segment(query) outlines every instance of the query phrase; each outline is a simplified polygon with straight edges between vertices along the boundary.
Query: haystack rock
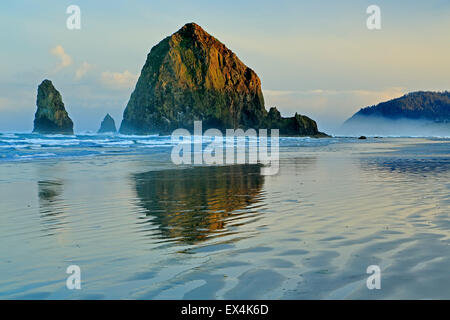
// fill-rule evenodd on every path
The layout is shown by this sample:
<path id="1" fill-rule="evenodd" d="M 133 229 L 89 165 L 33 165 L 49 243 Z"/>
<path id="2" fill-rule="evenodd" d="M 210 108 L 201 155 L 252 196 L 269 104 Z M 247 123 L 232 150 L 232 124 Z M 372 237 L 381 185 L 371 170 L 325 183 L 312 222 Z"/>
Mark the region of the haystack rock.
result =
<path id="1" fill-rule="evenodd" d="M 178 128 L 193 129 L 194 120 L 203 120 L 203 129 L 216 128 L 220 130 L 242 128 L 280 128 L 280 135 L 300 135 L 321 136 L 314 121 L 304 116 L 297 115 L 291 118 L 282 118 L 275 108 L 270 116 L 265 108 L 260 79 L 254 71 L 248 67 L 230 50 L 223 44 L 194 23 L 190 22 L 152 48 L 142 69 L 139 79 L 126 107 L 120 130 L 122 134 L 166 134 Z"/>
<path id="2" fill-rule="evenodd" d="M 103 120 L 101 124 L 100 128 L 98 131 L 98 133 L 116 133 L 117 131 L 114 119 L 108 114 L 107 114 Z"/>
<path id="3" fill-rule="evenodd" d="M 73 134 L 73 123 L 65 109 L 60 93 L 55 88 L 50 80 L 45 80 L 38 86 L 37 101 L 37 110 L 35 114 L 34 127 L 33 132 L 45 134 Z"/>

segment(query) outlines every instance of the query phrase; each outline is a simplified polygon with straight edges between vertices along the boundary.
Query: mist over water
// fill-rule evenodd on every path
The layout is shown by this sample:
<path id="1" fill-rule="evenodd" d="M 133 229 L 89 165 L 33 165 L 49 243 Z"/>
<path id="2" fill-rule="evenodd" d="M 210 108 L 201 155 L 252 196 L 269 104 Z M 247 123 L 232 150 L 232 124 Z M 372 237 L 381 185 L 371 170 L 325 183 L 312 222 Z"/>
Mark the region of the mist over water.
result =
<path id="1" fill-rule="evenodd" d="M 382 117 L 368 116 L 370 117 L 360 116 L 347 120 L 341 127 L 336 130 L 335 134 L 342 136 L 359 136 L 363 135 L 370 136 L 378 136 L 385 137 L 389 136 L 394 137 L 450 137 L 450 122 L 444 123 L 440 123 L 427 120 L 419 120 L 402 118 L 394 120 Z"/>

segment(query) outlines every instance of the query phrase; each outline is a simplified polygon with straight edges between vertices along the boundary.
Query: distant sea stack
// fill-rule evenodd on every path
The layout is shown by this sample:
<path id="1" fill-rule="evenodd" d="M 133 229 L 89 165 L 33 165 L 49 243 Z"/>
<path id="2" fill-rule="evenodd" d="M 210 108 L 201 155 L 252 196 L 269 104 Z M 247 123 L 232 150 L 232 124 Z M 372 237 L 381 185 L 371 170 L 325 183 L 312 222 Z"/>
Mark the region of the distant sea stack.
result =
<path id="1" fill-rule="evenodd" d="M 65 109 L 60 93 L 55 88 L 50 80 L 45 80 L 38 86 L 37 101 L 37 110 L 35 114 L 34 127 L 33 132 L 45 134 L 73 134 L 73 123 Z"/>
<path id="2" fill-rule="evenodd" d="M 116 133 L 117 131 L 114 119 L 108 113 L 105 117 L 101 123 L 100 130 L 99 128 L 98 133 Z"/>
<path id="3" fill-rule="evenodd" d="M 353 131 L 358 134 L 391 134 L 424 135 L 450 135 L 450 92 L 428 92 L 420 91 L 406 94 L 404 96 L 361 109 L 344 123 L 342 129 L 348 132 Z"/>
<path id="4" fill-rule="evenodd" d="M 265 108 L 260 79 L 254 71 L 242 63 L 236 55 L 223 44 L 194 23 L 189 23 L 172 35 L 166 38 L 151 49 L 134 90 L 126 107 L 120 130 L 122 134 L 167 134 L 178 128 L 192 130 L 194 121 L 200 119 L 203 123 L 203 129 L 216 128 L 223 131 L 227 129 L 269 128 L 280 128 L 280 135 L 294 135 L 325 136 L 318 131 L 316 122 L 307 117 L 298 115 L 290 118 L 282 118 L 276 108 L 269 114 Z"/>

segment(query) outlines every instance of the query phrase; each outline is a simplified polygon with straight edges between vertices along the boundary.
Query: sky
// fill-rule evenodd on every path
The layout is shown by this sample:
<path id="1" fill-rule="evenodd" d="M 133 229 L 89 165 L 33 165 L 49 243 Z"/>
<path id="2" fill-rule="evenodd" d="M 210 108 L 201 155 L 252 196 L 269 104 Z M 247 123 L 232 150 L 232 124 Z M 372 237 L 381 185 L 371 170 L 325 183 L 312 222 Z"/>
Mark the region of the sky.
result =
<path id="1" fill-rule="evenodd" d="M 89 0 L 55 1 L 14 0 L 0 2 L 0 110 L 0 132 L 27 132 L 32 130 L 36 103 L 37 86 L 45 79 L 50 79 L 60 92 L 76 132 L 96 131 L 106 113 L 110 113 L 119 125 L 126 105 L 150 49 L 160 41 L 189 22 L 195 22 L 221 41 L 260 76 L 267 109 L 275 105 L 284 116 L 291 116 L 296 112 L 306 115 L 316 120 L 321 131 L 332 133 L 349 117 L 361 108 L 398 97 L 408 92 L 420 90 L 444 91 L 450 89 L 450 0 L 408 1 L 348 1 L 254 1 L 236 0 L 220 1 L 145 1 L 139 0 L 117 1 Z M 69 5 L 78 5 L 81 10 L 81 30 L 69 30 L 65 24 L 69 15 L 65 12 Z M 379 5 L 381 16 L 381 30 L 369 30 L 366 25 L 368 5 Z"/>

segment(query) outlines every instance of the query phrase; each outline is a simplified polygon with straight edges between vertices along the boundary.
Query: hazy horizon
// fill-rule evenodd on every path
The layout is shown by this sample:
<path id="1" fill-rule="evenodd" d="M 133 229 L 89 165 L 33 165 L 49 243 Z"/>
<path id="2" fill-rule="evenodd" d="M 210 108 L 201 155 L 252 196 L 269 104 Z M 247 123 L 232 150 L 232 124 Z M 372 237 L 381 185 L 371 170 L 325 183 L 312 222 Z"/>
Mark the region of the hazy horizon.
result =
<path id="1" fill-rule="evenodd" d="M 321 131 L 332 133 L 348 118 L 361 108 L 394 98 L 412 91 L 441 91 L 450 89 L 450 51 L 448 31 L 450 27 L 450 5 L 448 1 L 434 0 L 426 3 L 399 1 L 395 3 L 376 1 L 381 10 L 382 30 L 370 30 L 366 29 L 366 9 L 372 2 L 367 1 L 323 2 L 318 4 L 301 1 L 289 1 L 279 5 L 265 1 L 229 2 L 227 6 L 199 0 L 193 3 L 156 1 L 149 4 L 143 1 L 119 1 L 114 3 L 79 1 L 75 4 L 81 7 L 81 30 L 67 30 L 66 25 L 66 8 L 73 3 L 68 1 L 31 3 L 24 1 L 0 4 L 1 29 L 0 40 L 6 45 L 0 54 L 2 67 L 0 78 L 0 131 L 32 131 L 35 110 L 37 87 L 43 79 L 49 78 L 61 93 L 67 110 L 74 123 L 75 132 L 96 131 L 105 115 L 110 112 L 119 127 L 126 105 L 148 53 L 153 46 L 188 22 L 195 22 L 237 54 L 240 59 L 257 73 L 261 80 L 267 110 L 275 105 L 285 117 L 298 112 L 316 120 Z M 218 11 L 221 15 L 210 15 Z"/>

